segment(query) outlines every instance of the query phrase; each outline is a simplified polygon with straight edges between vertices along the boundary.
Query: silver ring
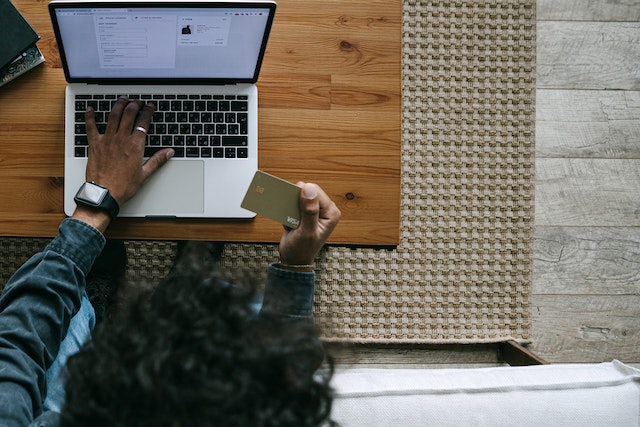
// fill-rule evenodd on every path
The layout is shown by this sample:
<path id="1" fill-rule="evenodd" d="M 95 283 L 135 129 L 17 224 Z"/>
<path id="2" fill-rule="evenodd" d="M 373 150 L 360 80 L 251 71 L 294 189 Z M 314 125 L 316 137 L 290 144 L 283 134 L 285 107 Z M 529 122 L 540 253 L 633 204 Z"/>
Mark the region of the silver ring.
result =
<path id="1" fill-rule="evenodd" d="M 139 131 L 140 131 L 146 135 L 147 135 L 147 129 L 144 129 L 146 128 L 139 126 L 137 126 L 133 129 Z"/>

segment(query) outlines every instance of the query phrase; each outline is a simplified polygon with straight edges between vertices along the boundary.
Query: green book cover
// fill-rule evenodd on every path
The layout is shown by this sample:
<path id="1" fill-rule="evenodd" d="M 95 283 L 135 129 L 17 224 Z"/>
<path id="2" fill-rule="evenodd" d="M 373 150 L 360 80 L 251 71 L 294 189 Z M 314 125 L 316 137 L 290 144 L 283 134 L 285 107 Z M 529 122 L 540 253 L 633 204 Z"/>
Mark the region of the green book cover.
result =
<path id="1" fill-rule="evenodd" d="M 15 7 L 10 0 L 0 0 L 0 67 L 4 67 L 9 64 L 38 41 L 39 37 L 32 27 Z"/>

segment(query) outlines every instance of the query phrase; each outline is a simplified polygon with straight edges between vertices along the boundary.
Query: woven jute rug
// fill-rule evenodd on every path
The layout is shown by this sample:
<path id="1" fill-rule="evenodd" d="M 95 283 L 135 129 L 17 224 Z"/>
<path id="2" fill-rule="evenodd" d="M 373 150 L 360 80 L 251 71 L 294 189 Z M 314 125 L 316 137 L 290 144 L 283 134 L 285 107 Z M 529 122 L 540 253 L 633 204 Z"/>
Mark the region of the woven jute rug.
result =
<path id="1" fill-rule="evenodd" d="M 519 1 L 428 1 L 404 0 L 403 17 L 403 189 L 400 245 L 394 249 L 355 249 L 331 246 L 321 253 L 318 263 L 316 314 L 326 340 L 335 341 L 378 343 L 484 343 L 514 339 L 521 342 L 530 341 L 530 289 L 533 264 L 535 83 L 535 0 Z M 175 242 L 126 242 L 130 260 L 129 279 L 157 282 L 167 273 L 175 252 Z M 276 245 L 226 244 L 222 263 L 225 268 L 263 269 L 267 263 L 278 259 Z M 10 239 L 0 239 L 0 271 L 3 283 L 23 261 L 46 244 L 46 239 Z"/>

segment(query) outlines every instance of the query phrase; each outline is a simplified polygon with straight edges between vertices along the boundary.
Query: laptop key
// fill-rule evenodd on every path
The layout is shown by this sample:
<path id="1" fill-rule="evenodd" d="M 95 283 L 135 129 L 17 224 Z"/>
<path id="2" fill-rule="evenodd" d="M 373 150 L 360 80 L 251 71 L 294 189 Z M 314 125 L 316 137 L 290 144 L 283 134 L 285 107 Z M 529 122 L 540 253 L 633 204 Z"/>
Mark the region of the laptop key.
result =
<path id="1" fill-rule="evenodd" d="M 222 145 L 225 147 L 246 147 L 248 144 L 248 140 L 247 136 L 223 136 L 222 139 Z"/>
<path id="2" fill-rule="evenodd" d="M 167 130 L 166 124 L 164 123 L 155 123 L 155 133 L 158 134 L 166 134 Z"/>
<path id="3" fill-rule="evenodd" d="M 232 101 L 231 104 L 231 111 L 247 111 L 248 109 L 248 102 L 244 101 Z"/>
<path id="4" fill-rule="evenodd" d="M 239 133 L 245 136 L 248 132 L 248 114 L 246 113 L 238 113 L 237 116 L 237 121 L 239 125 Z"/>

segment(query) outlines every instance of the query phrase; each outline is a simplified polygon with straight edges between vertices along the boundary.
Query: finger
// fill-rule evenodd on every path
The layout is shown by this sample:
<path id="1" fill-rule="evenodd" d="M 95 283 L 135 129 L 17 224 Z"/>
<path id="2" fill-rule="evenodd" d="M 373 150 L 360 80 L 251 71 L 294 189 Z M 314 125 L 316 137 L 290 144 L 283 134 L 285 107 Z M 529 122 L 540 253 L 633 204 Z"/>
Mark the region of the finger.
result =
<path id="1" fill-rule="evenodd" d="M 118 129 L 123 110 L 128 102 L 128 98 L 125 96 L 121 96 L 116 102 L 112 108 L 108 119 L 106 128 L 105 133 L 111 135 L 116 133 Z"/>
<path id="2" fill-rule="evenodd" d="M 120 132 L 126 132 L 127 135 L 131 134 L 136 118 L 142 106 L 140 101 L 130 101 L 126 106 L 120 120 L 120 124 L 118 130 Z"/>
<path id="3" fill-rule="evenodd" d="M 145 181 L 162 166 L 171 158 L 172 158 L 175 153 L 173 149 L 169 148 L 167 149 L 161 150 L 155 153 L 150 157 L 147 160 L 143 165 L 142 168 L 143 181 Z"/>
<path id="4" fill-rule="evenodd" d="M 85 113 L 85 120 L 86 134 L 89 141 L 92 141 L 100 135 L 98 131 L 97 126 L 95 120 L 95 113 L 92 107 L 88 107 Z"/>
<path id="5" fill-rule="evenodd" d="M 338 222 L 341 216 L 341 212 L 335 203 L 330 199 L 328 195 L 321 190 L 322 192 L 319 196 L 319 217 L 330 221 L 336 223 Z"/>
<path id="6" fill-rule="evenodd" d="M 148 103 L 143 106 L 142 111 L 138 115 L 135 126 L 132 132 L 135 133 L 143 133 L 146 137 L 146 133 L 149 130 L 153 115 L 155 111 L 155 105 L 151 103 Z M 138 127 L 144 128 L 146 132 L 142 132 Z"/>
<path id="7" fill-rule="evenodd" d="M 318 220 L 320 228 L 319 231 L 324 239 L 326 240 L 336 227 L 342 214 L 336 205 L 326 193 L 320 188 L 318 188 L 317 200 L 319 205 Z"/>

